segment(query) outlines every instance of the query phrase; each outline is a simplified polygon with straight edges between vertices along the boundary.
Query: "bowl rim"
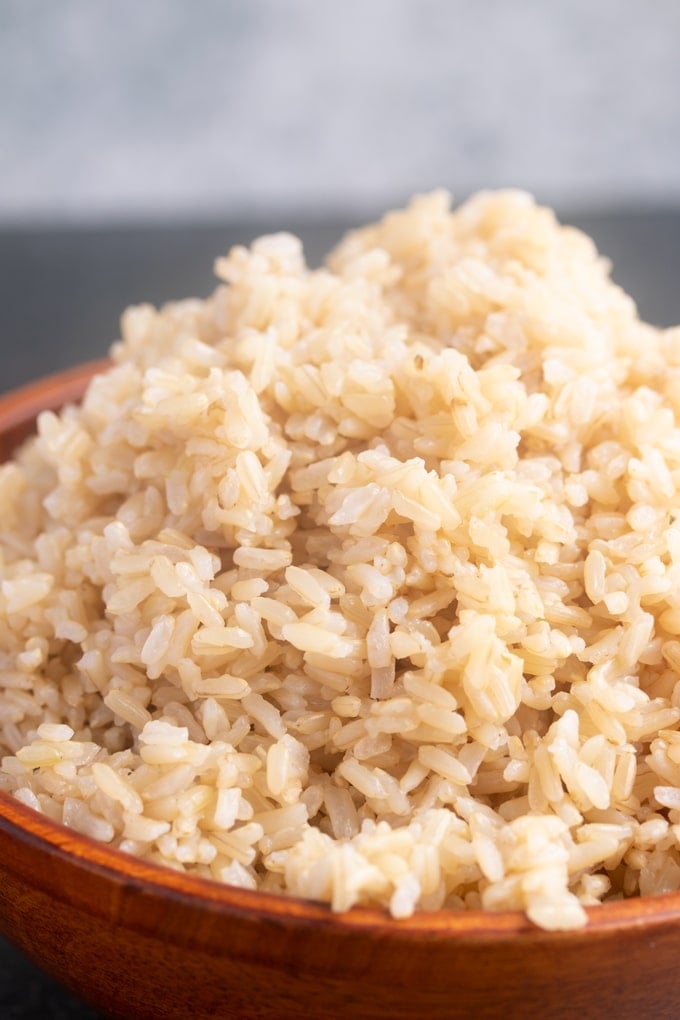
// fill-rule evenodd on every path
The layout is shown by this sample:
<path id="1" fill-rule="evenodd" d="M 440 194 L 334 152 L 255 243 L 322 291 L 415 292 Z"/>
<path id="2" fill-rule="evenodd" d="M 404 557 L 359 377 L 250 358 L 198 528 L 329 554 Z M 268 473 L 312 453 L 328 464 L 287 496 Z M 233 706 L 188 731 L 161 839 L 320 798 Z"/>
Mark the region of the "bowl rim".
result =
<path id="1" fill-rule="evenodd" d="M 548 931 L 537 927 L 520 911 L 495 911 L 442 909 L 435 911 L 417 910 L 411 917 L 396 920 L 380 907 L 356 906 L 343 913 L 334 913 L 328 904 L 293 896 L 232 886 L 143 859 L 93 839 L 56 821 L 0 790 L 0 830 L 21 845 L 73 865 L 120 888 L 127 896 L 139 893 L 180 906 L 208 911 L 219 918 L 241 917 L 278 922 L 287 926 L 310 928 L 329 927 L 347 934 L 358 931 L 408 941 L 415 937 L 439 941 L 503 942 L 521 935 L 527 943 L 543 943 L 547 940 L 565 940 L 633 929 L 643 924 L 650 929 L 680 922 L 680 892 L 608 901 L 586 909 L 588 924 L 578 929 Z"/>
<path id="2" fill-rule="evenodd" d="M 396 939 L 426 938 L 449 941 L 504 941 L 520 934 L 529 944 L 635 928 L 644 923 L 649 928 L 680 922 L 680 891 L 608 901 L 586 908 L 587 926 L 578 929 L 549 931 L 536 927 L 521 911 L 495 911 L 442 909 L 435 911 L 418 910 L 409 918 L 394 920 L 384 908 L 357 905 L 346 912 L 334 913 L 328 904 L 288 895 L 236 887 L 139 858 L 73 830 L 15 799 L 11 794 L 0 790 L 0 830 L 22 845 L 72 863 L 131 892 L 138 892 L 225 916 L 238 916 L 269 920 L 298 927 L 325 926 L 348 933 L 359 930 Z M 111 366 L 110 359 L 97 359 L 48 375 L 0 395 L 0 435 L 31 425 L 42 410 L 55 410 L 81 399 L 92 377 Z"/>

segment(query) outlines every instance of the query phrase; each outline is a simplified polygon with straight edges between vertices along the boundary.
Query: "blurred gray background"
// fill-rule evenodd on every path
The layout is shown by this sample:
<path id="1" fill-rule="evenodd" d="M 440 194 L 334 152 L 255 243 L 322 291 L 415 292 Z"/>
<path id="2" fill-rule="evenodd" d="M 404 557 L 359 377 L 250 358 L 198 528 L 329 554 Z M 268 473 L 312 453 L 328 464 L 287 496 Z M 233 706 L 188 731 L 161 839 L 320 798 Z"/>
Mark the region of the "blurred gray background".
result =
<path id="1" fill-rule="evenodd" d="M 406 200 L 411 193 L 445 185 L 459 200 L 479 188 L 510 186 L 527 189 L 590 233 L 613 262 L 615 279 L 635 296 L 642 315 L 663 326 L 680 320 L 680 0 L 0 0 L 0 392 L 64 366 L 103 354 L 117 335 L 119 313 L 127 304 L 206 294 L 213 286 L 213 257 L 263 232 L 288 228 L 301 235 L 313 265 L 346 229 Z"/>
<path id="2" fill-rule="evenodd" d="M 444 184 L 462 196 L 482 186 L 520 185 L 562 209 L 680 204 L 680 2 L 674 0 L 271 0 L 0 0 L 0 223 L 91 222 L 258 216 L 281 212 L 317 216 L 358 215 L 384 208 L 413 192 Z"/>

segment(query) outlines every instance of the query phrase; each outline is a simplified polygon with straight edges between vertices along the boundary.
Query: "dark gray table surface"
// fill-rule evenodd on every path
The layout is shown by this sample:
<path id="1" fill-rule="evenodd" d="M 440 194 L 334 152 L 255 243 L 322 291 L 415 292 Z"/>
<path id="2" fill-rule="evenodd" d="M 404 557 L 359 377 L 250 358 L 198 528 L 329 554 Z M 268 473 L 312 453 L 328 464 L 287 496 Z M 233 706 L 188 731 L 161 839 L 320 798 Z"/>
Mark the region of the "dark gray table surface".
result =
<path id="1" fill-rule="evenodd" d="M 1 392 L 56 370 L 105 354 L 117 335 L 119 314 L 130 303 L 149 301 L 156 304 L 174 298 L 206 295 L 212 287 L 211 269 L 214 258 L 236 243 L 245 243 L 266 230 L 291 229 L 302 236 L 310 263 L 318 263 L 326 250 L 342 235 L 344 223 L 289 223 L 282 220 L 265 224 L 188 224 L 171 227 L 126 226 L 91 229 L 0 229 L 0 347 L 2 351 Z M 593 213 L 561 217 L 592 233 L 601 251 L 612 259 L 615 279 L 635 297 L 643 317 L 659 325 L 680 324 L 680 209 Z M 61 988 L 0 939 L 0 1020 L 96 1020 L 98 1015 Z"/>

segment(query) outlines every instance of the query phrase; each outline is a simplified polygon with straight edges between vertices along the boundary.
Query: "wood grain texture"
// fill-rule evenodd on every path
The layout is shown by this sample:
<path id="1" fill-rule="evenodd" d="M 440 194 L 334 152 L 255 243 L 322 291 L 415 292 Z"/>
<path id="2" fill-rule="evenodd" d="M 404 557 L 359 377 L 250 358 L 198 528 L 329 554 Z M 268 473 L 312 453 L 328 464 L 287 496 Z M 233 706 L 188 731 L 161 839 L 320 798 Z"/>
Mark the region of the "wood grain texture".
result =
<path id="1" fill-rule="evenodd" d="M 337 918 L 324 906 L 210 883 L 132 858 L 54 823 L 0 793 L 0 930 L 53 976 L 109 1016 L 128 1020 L 225 1018 L 286 1020 L 303 1015 L 324 1020 L 410 1020 L 476 1017 L 480 1020 L 516 1020 L 615 1017 L 619 1020 L 677 1017 L 680 1011 L 680 894 L 612 903 L 589 911 L 589 928 L 573 933 L 547 933 L 535 928 L 519 913 L 421 913 L 397 923 L 378 910 L 358 909 Z M 29 432 L 38 409 L 77 399 L 99 362 L 37 384 L 0 400 L 0 452 L 3 457 Z"/>

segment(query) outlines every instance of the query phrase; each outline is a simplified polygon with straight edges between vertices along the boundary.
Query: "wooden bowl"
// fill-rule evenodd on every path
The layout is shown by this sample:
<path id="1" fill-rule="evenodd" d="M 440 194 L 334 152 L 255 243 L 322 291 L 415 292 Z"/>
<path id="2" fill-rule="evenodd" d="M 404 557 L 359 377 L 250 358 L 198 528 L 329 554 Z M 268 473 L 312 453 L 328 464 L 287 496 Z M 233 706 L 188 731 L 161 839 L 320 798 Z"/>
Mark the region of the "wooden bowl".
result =
<path id="1" fill-rule="evenodd" d="M 428 1018 L 551 1018 L 670 1018 L 680 1012 L 680 894 L 611 903 L 588 911 L 590 926 L 577 932 L 550 933 L 534 928 L 520 913 L 422 913 L 398 923 L 379 910 L 357 909 L 337 917 L 322 905 L 219 885 L 144 863 L 54 823 L 5 795 L 0 795 L 0 930 L 52 976 L 109 1016 L 124 1018 L 310 1018 L 314 1020 Z M 55 376 L 0 399 L 0 456 L 5 457 L 30 432 L 37 412 L 78 398 L 101 361 Z"/>

